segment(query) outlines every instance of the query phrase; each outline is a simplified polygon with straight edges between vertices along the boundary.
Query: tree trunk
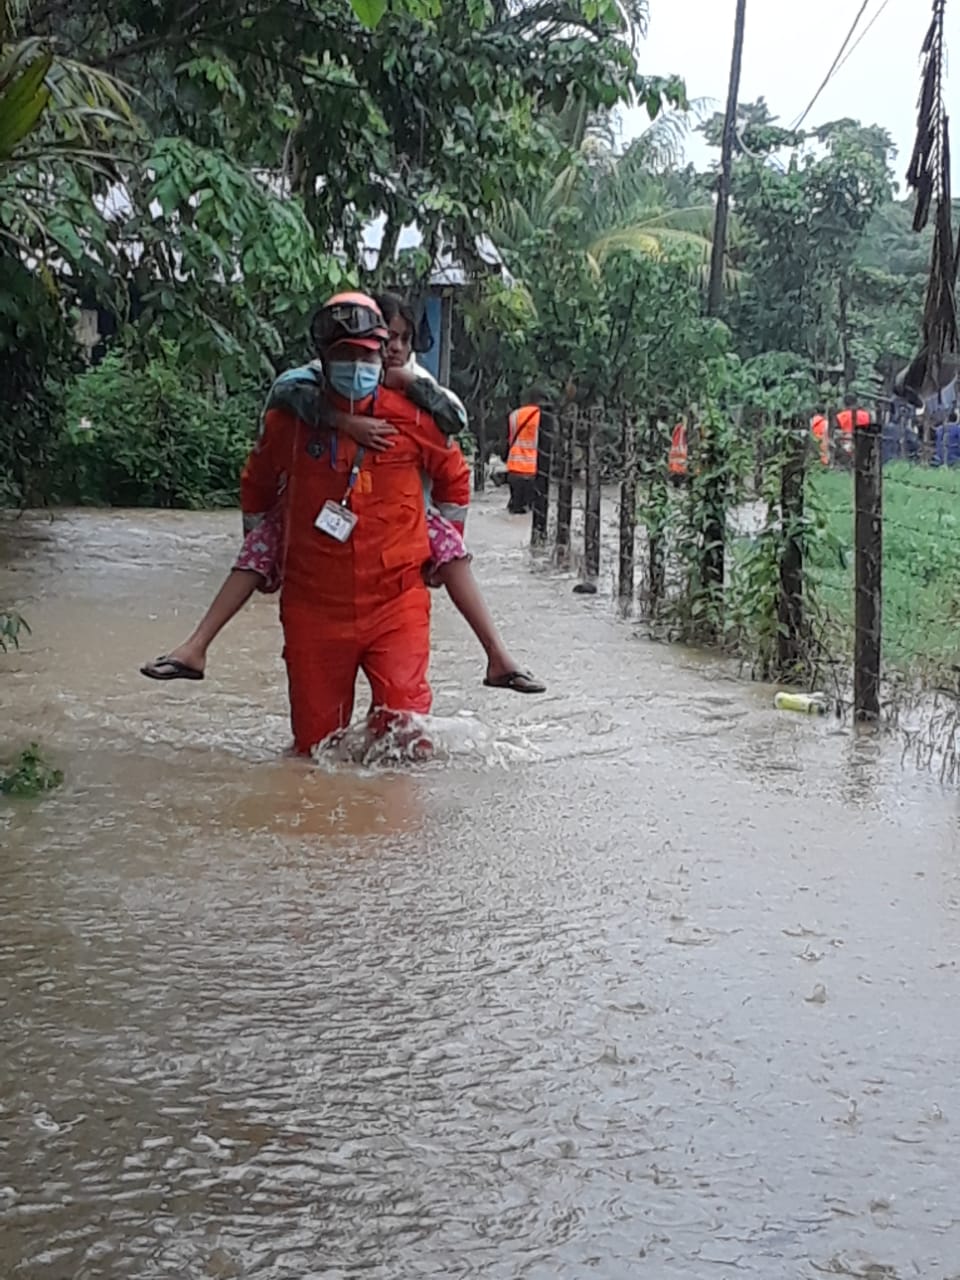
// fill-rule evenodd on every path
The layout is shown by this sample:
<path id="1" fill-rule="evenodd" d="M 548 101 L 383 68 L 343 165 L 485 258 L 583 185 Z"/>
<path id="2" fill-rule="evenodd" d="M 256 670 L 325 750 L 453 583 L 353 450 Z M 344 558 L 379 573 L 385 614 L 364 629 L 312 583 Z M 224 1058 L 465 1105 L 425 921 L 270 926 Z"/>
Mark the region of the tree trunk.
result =
<path id="1" fill-rule="evenodd" d="M 559 461 L 559 471 L 557 501 L 557 521 L 555 557 L 558 566 L 566 568 L 569 564 L 572 516 L 574 451 L 577 431 L 577 410 L 575 405 L 569 415 L 560 419 Z"/>
<path id="2" fill-rule="evenodd" d="M 536 478 L 532 520 L 531 543 L 532 547 L 540 548 L 546 544 L 549 519 L 550 486 L 555 441 L 557 434 L 557 417 L 550 411 L 542 408 L 538 433 L 537 473 Z"/>
<path id="3" fill-rule="evenodd" d="M 781 435 L 782 446 L 781 495 L 780 501 L 783 538 L 780 562 L 780 589 L 778 607 L 778 628 L 777 663 L 779 676 L 785 680 L 798 678 L 803 655 L 804 611 L 803 589 L 805 468 L 808 449 L 807 433 L 802 419 L 794 418 Z"/>
<path id="4" fill-rule="evenodd" d="M 845 393 L 849 393 L 854 377 L 854 371 L 850 345 L 849 308 L 849 282 L 846 275 L 841 275 L 838 284 L 838 314 L 843 370 L 843 384 Z"/>
<path id="5" fill-rule="evenodd" d="M 475 428 L 477 447 L 474 463 L 474 492 L 479 493 L 483 492 L 485 488 L 487 449 L 487 403 L 485 395 L 481 395 L 478 401 Z"/>
<path id="6" fill-rule="evenodd" d="M 380 287 L 384 287 L 387 281 L 392 278 L 400 235 L 402 228 L 399 222 L 389 215 L 385 224 L 383 235 L 376 265 L 372 273 L 372 281 Z"/>
<path id="7" fill-rule="evenodd" d="M 855 430 L 855 622 L 854 713 L 857 720 L 877 720 L 880 715 L 882 636 L 882 549 L 883 521 L 882 500 L 883 478 L 880 429 L 877 424 Z"/>
<path id="8" fill-rule="evenodd" d="M 599 419 L 589 415 L 586 420 L 585 447 L 584 456 L 585 470 L 584 545 L 584 568 L 582 580 L 575 589 L 581 594 L 596 594 L 599 575 L 601 532 L 601 495 L 599 449 Z"/>
<path id="9" fill-rule="evenodd" d="M 713 643 L 720 635 L 725 571 L 726 479 L 716 440 L 716 428 L 709 432 L 701 456 L 706 477 L 700 491 L 701 512 L 703 519 L 701 557 L 701 585 L 709 603 L 705 621 L 704 635 Z"/>
<path id="10" fill-rule="evenodd" d="M 635 585 L 635 548 L 637 493 L 636 454 L 636 432 L 634 420 L 625 413 L 622 424 L 621 449 L 623 470 L 620 491 L 620 507 L 618 596 L 623 608 L 628 608 L 633 600 Z"/>
<path id="11" fill-rule="evenodd" d="M 666 560 L 665 527 L 669 502 L 669 495 L 664 458 L 664 441 L 658 416 L 652 412 L 648 417 L 645 457 L 648 485 L 647 502 L 648 512 L 646 521 L 648 542 L 648 601 L 650 614 L 655 618 L 666 591 Z"/>

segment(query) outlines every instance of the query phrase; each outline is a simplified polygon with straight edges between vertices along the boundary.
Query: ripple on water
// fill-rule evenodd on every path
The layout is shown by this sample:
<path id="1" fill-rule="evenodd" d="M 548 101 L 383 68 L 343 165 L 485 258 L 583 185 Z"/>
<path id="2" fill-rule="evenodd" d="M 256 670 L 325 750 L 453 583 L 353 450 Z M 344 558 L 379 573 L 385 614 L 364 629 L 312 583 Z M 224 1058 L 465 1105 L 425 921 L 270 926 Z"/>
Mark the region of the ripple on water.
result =
<path id="1" fill-rule="evenodd" d="M 148 687 L 135 671 L 197 613 L 230 558 L 234 516 L 77 513 L 37 535 L 22 577 L 36 604 L 37 647 L 12 660 L 11 714 L 62 755 L 68 784 L 40 805 L 5 810 L 0 829 L 0 973 L 5 1035 L 0 1067 L 0 1275 L 31 1280 L 167 1280 L 441 1276 L 695 1280 L 726 1272 L 762 1280 L 824 1275 L 946 1277 L 955 1272 L 959 1031 L 943 1013 L 955 1000 L 958 910 L 954 816 L 933 791 L 905 790 L 880 747 L 858 752 L 811 721 L 773 716 L 766 692 L 704 685 L 703 666 L 635 640 L 603 608 L 570 603 L 569 582 L 527 573 L 519 527 L 491 510 L 478 522 L 476 567 L 521 654 L 551 685 L 543 700 L 486 696 L 481 663 L 440 603 L 436 611 L 437 714 L 423 722 L 437 753 L 425 767 L 281 760 L 287 734 L 275 609 L 258 601 L 231 629 L 201 690 Z"/>

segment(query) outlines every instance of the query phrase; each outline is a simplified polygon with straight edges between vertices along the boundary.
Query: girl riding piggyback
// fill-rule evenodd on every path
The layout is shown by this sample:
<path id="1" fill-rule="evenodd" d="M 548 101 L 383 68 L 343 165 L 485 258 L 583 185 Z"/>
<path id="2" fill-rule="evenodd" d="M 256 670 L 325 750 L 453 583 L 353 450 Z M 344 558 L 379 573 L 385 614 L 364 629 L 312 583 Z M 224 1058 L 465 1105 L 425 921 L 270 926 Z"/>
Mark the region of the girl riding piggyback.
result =
<path id="1" fill-rule="evenodd" d="M 140 669 L 143 674 L 155 680 L 203 680 L 209 645 L 256 591 L 275 592 L 282 583 L 284 535 L 282 493 L 278 493 L 276 506 L 247 535 L 237 561 L 197 628 L 183 643 Z M 484 648 L 488 659 L 484 685 L 529 694 L 544 692 L 545 686 L 519 667 L 507 649 L 475 579 L 460 529 L 467 511 L 446 511 L 433 506 L 425 483 L 430 559 L 423 572 L 430 586 L 443 587 Z M 379 337 L 385 348 L 383 384 L 406 394 L 410 401 L 430 414 L 449 439 L 467 426 L 467 416 L 461 401 L 417 365 L 412 349 L 416 325 L 411 309 L 397 295 L 386 293 L 374 300 L 362 294 L 344 294 L 337 301 L 355 312 L 350 319 Z M 318 361 L 283 373 L 272 386 L 264 409 L 286 409 L 308 424 L 348 435 L 366 449 L 377 453 L 390 449 L 396 430 L 388 421 L 334 410 L 325 395 L 324 371 Z M 356 397 L 351 388 L 338 388 L 331 375 L 331 388 L 348 401 Z M 314 345 L 319 337 L 314 328 Z"/>

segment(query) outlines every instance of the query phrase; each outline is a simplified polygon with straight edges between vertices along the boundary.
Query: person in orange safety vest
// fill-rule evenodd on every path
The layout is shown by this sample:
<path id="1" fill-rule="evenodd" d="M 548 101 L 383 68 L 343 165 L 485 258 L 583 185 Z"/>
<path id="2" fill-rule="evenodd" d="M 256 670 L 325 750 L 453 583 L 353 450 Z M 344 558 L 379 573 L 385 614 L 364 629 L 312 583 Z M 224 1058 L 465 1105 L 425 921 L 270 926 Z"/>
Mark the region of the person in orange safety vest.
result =
<path id="1" fill-rule="evenodd" d="M 820 460 L 823 466 L 828 466 L 830 461 L 830 441 L 829 422 L 826 410 L 823 406 L 819 406 L 816 413 L 811 420 L 810 427 L 811 433 L 818 446 Z"/>
<path id="2" fill-rule="evenodd" d="M 470 492 L 469 469 L 458 447 L 450 447 L 432 418 L 399 392 L 381 386 L 387 329 L 375 301 L 360 293 L 334 296 L 318 313 L 313 330 L 326 377 L 326 395 L 335 409 L 388 421 L 396 430 L 391 449 L 370 453 L 341 433 L 309 425 L 284 407 L 267 410 L 260 435 L 241 476 L 241 506 L 248 529 L 269 513 L 282 489 L 284 540 L 280 605 L 295 751 L 306 754 L 351 722 L 358 670 L 365 673 L 373 691 L 367 731 L 374 737 L 431 709 L 432 695 L 427 679 L 430 650 L 430 597 L 422 572 L 429 550 L 421 472 L 431 479 L 435 503 L 466 510 Z"/>
<path id="3" fill-rule="evenodd" d="M 507 457 L 506 461 L 510 494 L 508 511 L 513 514 L 525 514 L 532 509 L 538 461 L 538 446 L 541 409 L 538 404 L 527 404 L 509 414 L 508 426 Z"/>
<path id="4" fill-rule="evenodd" d="M 838 440 L 838 446 L 846 457 L 852 458 L 854 449 L 854 436 L 855 430 L 864 428 L 870 425 L 871 415 L 867 410 L 857 407 L 857 397 L 851 393 L 844 397 L 845 408 L 837 414 Z"/>
<path id="5" fill-rule="evenodd" d="M 668 475 L 676 484 L 687 478 L 688 470 L 688 445 L 687 428 L 684 422 L 675 425 L 671 439 L 671 444 L 668 456 Z"/>

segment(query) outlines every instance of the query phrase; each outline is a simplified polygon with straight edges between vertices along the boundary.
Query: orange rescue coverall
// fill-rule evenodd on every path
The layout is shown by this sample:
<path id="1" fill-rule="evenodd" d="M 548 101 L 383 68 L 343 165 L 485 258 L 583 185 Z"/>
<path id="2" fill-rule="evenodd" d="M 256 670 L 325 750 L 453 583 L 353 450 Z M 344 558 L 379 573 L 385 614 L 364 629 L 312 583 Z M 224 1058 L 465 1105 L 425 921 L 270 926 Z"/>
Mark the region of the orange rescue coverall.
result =
<path id="1" fill-rule="evenodd" d="M 241 475 L 241 505 L 247 526 L 272 509 L 282 488 L 285 533 L 281 610 L 295 750 L 304 754 L 351 722 L 357 670 L 365 672 L 372 688 L 371 728 L 382 732 L 400 713 L 428 713 L 433 699 L 427 679 L 430 649 L 430 598 L 421 573 L 429 554 L 422 472 L 432 480 L 434 504 L 466 513 L 470 491 L 469 469 L 458 447 L 449 445 L 432 418 L 399 393 L 382 387 L 367 405 L 354 405 L 354 411 L 386 420 L 398 429 L 392 447 L 383 453 L 366 452 L 349 503 L 358 520 L 349 541 L 341 544 L 314 526 L 326 501 L 341 502 L 358 452 L 354 442 L 341 434 L 320 432 L 284 409 L 266 412 L 261 436 Z M 332 405 L 349 411 L 350 405 L 328 392 Z"/>

